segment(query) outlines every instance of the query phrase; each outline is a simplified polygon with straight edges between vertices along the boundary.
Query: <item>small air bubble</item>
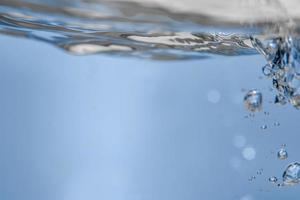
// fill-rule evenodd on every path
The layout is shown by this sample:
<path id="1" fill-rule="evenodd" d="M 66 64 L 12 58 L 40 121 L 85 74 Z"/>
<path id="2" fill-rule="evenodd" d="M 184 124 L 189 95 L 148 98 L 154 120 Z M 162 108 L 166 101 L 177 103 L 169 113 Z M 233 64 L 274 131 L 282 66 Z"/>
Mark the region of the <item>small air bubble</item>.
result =
<path id="1" fill-rule="evenodd" d="M 288 154 L 286 150 L 282 148 L 282 149 L 279 150 L 277 154 L 278 159 L 283 160 L 287 159 L 288 158 Z"/>
<path id="2" fill-rule="evenodd" d="M 286 99 L 283 95 L 279 94 L 280 95 L 276 95 L 274 102 L 276 104 L 285 105 L 286 103 Z"/>
<path id="3" fill-rule="evenodd" d="M 247 180 L 250 181 L 254 181 L 256 178 L 256 176 L 252 176 Z"/>
<path id="4" fill-rule="evenodd" d="M 300 95 L 297 95 L 293 96 L 290 100 L 290 102 L 296 109 L 300 109 Z"/>
<path id="5" fill-rule="evenodd" d="M 274 122 L 274 126 L 280 126 L 280 123 L 278 122 Z"/>
<path id="6" fill-rule="evenodd" d="M 249 116 L 249 117 L 254 118 L 255 116 L 255 114 L 254 113 L 250 113 Z"/>
<path id="7" fill-rule="evenodd" d="M 279 184 L 281 183 L 277 184 L 278 187 L 282 187 L 283 185 L 284 184 Z"/>
<path id="8" fill-rule="evenodd" d="M 262 175 L 263 171 L 263 169 L 261 169 L 257 171 L 257 175 Z"/>
<path id="9" fill-rule="evenodd" d="M 256 112 L 261 111 L 262 107 L 262 96 L 261 92 L 260 92 L 256 90 L 251 90 L 245 95 L 244 100 L 244 104 L 248 111 L 249 110 L 251 112 Z"/>
<path id="10" fill-rule="evenodd" d="M 274 183 L 274 184 L 277 183 L 278 180 L 277 177 L 274 176 L 269 178 L 269 182 Z"/>
<path id="11" fill-rule="evenodd" d="M 267 129 L 267 125 L 263 125 L 260 127 L 262 130 L 266 130 Z"/>

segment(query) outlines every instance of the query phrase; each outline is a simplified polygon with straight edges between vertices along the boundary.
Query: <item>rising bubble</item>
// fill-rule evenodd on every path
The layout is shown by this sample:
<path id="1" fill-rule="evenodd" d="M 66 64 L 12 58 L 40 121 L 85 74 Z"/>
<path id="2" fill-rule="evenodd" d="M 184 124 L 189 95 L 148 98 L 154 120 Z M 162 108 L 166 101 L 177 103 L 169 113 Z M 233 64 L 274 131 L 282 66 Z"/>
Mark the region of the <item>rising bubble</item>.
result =
<path id="1" fill-rule="evenodd" d="M 296 109 L 300 109 L 300 95 L 297 95 L 293 96 L 290 100 L 290 102 Z"/>
<path id="2" fill-rule="evenodd" d="M 262 168 L 257 171 L 257 175 L 262 175 L 263 173 L 263 169 Z"/>
<path id="3" fill-rule="evenodd" d="M 274 183 L 274 184 L 278 181 L 277 177 L 274 176 L 269 178 L 269 182 Z"/>
<path id="4" fill-rule="evenodd" d="M 263 125 L 260 127 L 262 130 L 266 130 L 267 129 L 267 125 Z"/>
<path id="5" fill-rule="evenodd" d="M 274 126 L 280 126 L 280 122 L 274 122 Z"/>
<path id="6" fill-rule="evenodd" d="M 246 108 L 251 112 L 256 112 L 261 111 L 262 107 L 262 93 L 257 90 L 251 90 L 245 95 L 244 99 L 244 103 Z"/>
<path id="7" fill-rule="evenodd" d="M 252 176 L 248 178 L 248 181 L 254 181 L 256 178 L 256 176 Z"/>
<path id="8" fill-rule="evenodd" d="M 283 174 L 283 179 L 284 185 L 292 186 L 298 184 L 300 181 L 300 164 L 296 162 L 287 166 L 287 167 Z"/>
<path id="9" fill-rule="evenodd" d="M 289 102 L 293 106 L 297 109 L 300 109 L 300 77 L 299 79 L 300 71 L 300 57 L 299 44 L 298 39 L 291 36 L 284 37 L 280 37 L 266 41 L 265 43 L 258 40 L 254 38 L 251 38 L 253 45 L 258 51 L 264 55 L 268 62 L 268 64 L 263 67 L 263 74 L 268 78 L 272 80 L 273 87 L 278 92 L 273 103 L 280 105 L 284 105 Z"/>
<path id="10" fill-rule="evenodd" d="M 288 157 L 288 152 L 286 150 L 282 148 L 282 149 L 279 150 L 277 154 L 278 159 L 283 160 L 287 159 Z"/>

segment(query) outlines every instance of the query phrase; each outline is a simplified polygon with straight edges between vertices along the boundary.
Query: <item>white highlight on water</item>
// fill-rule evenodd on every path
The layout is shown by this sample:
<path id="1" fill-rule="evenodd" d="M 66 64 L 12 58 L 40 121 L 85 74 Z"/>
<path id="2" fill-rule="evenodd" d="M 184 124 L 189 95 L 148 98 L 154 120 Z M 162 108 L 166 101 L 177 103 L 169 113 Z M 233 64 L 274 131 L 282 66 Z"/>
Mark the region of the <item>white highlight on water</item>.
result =
<path id="1" fill-rule="evenodd" d="M 245 159 L 250 161 L 251 160 L 255 159 L 256 155 L 256 152 L 254 148 L 252 147 L 247 147 L 243 149 L 242 154 Z"/>

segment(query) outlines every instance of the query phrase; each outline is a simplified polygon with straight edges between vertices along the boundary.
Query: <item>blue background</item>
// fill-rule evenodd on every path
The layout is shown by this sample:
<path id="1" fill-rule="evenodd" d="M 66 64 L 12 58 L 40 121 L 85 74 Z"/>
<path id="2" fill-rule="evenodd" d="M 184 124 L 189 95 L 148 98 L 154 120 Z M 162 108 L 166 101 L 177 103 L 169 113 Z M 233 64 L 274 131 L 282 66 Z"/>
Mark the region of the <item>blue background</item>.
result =
<path id="1" fill-rule="evenodd" d="M 195 61 L 174 61 L 162 62 L 140 59 L 105 55 L 73 56 L 48 44 L 30 40 L 1 36 L 0 41 L 0 164 L 0 200 L 173 200 L 212 200 L 299 199 L 299 186 L 279 188 L 268 182 L 269 176 L 276 176 L 280 179 L 286 165 L 291 162 L 299 160 L 299 111 L 289 106 L 280 107 L 270 103 L 275 94 L 269 90 L 270 80 L 261 77 L 261 67 L 265 62 L 261 55 L 229 57 L 217 56 Z M 256 88 L 262 91 L 264 96 L 264 111 L 271 113 L 267 116 L 262 112 L 252 119 L 244 118 L 248 114 L 243 105 L 244 89 L 248 90 Z M 282 144 L 286 144 L 289 155 L 288 161 L 279 161 L 275 154 Z M 247 148 L 255 151 L 255 155 L 244 154 Z M 260 126 L 266 124 L 268 128 L 261 131 Z M 274 126 L 274 122 L 281 122 L 279 127 Z M 252 176 L 256 176 L 255 180 L 247 181 Z M 256 174 L 263 167 L 262 175 Z"/>

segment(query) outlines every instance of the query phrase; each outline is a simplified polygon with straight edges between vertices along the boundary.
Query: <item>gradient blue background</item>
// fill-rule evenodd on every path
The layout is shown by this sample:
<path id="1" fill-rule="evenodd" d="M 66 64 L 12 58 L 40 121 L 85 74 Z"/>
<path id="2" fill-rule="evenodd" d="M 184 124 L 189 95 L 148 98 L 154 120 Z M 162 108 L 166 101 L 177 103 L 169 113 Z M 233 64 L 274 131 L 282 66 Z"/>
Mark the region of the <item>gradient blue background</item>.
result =
<path id="1" fill-rule="evenodd" d="M 275 95 L 268 89 L 272 82 L 264 78 L 259 79 L 265 60 L 260 55 L 234 57 L 212 56 L 208 59 L 194 61 L 160 62 L 141 59 L 103 55 L 81 56 L 72 56 L 50 45 L 31 40 L 0 36 L 0 178 L 0 200 L 200 200 L 265 200 L 299 199 L 300 187 L 277 188 L 266 180 L 274 175 L 280 178 L 285 167 L 288 163 L 299 160 L 299 147 L 300 112 L 289 106 L 281 107 L 268 103 Z M 264 108 L 270 115 L 259 114 L 252 120 L 244 118 L 247 113 L 243 105 L 243 94 L 241 88 L 262 90 L 264 97 Z M 290 159 L 280 162 L 275 155 L 281 144 L 286 144 Z M 246 147 L 256 151 L 254 159 L 247 160 L 243 152 Z M 235 144 L 236 137 L 244 139 L 244 143 Z M 250 176 L 256 176 L 255 181 L 247 181 Z M 261 130 L 260 126 L 266 124 L 268 130 Z M 273 125 L 277 121 L 281 124 L 278 128 Z M 255 174 L 263 167 L 262 175 Z"/>

